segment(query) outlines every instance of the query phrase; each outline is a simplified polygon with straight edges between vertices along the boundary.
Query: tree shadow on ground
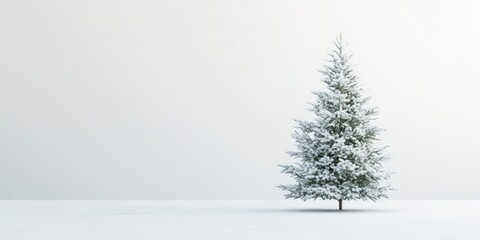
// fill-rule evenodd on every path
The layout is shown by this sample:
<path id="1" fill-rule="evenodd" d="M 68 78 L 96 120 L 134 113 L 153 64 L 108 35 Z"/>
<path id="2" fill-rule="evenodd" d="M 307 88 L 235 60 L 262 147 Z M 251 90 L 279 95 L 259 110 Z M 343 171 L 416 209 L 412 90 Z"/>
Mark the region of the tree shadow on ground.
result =
<path id="1" fill-rule="evenodd" d="M 340 211 L 341 210 L 335 209 L 326 209 L 318 208 L 320 209 L 310 208 L 270 208 L 266 209 L 255 209 L 258 211 L 262 212 L 267 212 L 288 213 L 377 213 L 388 212 L 393 211 L 390 209 L 344 209 Z"/>

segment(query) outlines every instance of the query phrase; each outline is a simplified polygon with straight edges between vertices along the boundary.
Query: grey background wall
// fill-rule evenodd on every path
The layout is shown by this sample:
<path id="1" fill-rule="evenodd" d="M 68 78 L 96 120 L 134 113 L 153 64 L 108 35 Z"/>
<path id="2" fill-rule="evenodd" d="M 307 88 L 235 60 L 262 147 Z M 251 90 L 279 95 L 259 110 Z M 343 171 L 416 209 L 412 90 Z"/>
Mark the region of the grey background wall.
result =
<path id="1" fill-rule="evenodd" d="M 377 124 L 387 130 L 383 135 L 383 144 L 390 145 L 392 160 L 386 166 L 397 172 L 391 182 L 398 190 L 390 195 L 394 199 L 479 199 L 478 182 L 479 155 L 478 151 L 480 70 L 477 57 L 480 53 L 480 3 L 476 1 L 325 1 L 117 1 L 24 1 L 2 0 L 0 4 L 0 199 L 282 199 L 282 193 L 273 186 L 290 181 L 289 177 L 280 175 L 277 165 L 293 162 L 284 152 L 294 149 L 291 135 L 295 118 L 308 118 L 307 102 L 314 99 L 311 92 L 321 88 L 320 75 L 315 69 L 321 67 L 335 37 L 341 32 L 355 55 L 356 71 L 380 113 Z"/>

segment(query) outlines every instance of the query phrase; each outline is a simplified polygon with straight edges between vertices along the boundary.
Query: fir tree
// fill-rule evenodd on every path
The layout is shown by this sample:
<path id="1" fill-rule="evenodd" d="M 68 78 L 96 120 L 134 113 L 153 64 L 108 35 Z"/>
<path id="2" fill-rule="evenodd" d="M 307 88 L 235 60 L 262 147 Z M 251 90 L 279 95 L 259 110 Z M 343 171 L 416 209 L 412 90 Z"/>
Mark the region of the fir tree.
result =
<path id="1" fill-rule="evenodd" d="M 377 109 L 366 106 L 368 98 L 362 96 L 363 91 L 354 75 L 350 61 L 351 55 L 345 54 L 345 45 L 340 38 L 334 41 L 335 47 L 321 73 L 327 88 L 323 91 L 314 92 L 316 99 L 309 110 L 315 114 L 315 118 L 311 121 L 305 121 L 297 120 L 298 125 L 297 129 L 293 134 L 298 150 L 288 154 L 300 160 L 299 164 L 282 166 L 282 173 L 290 174 L 297 182 L 292 185 L 281 185 L 280 188 L 286 191 L 285 197 L 304 200 L 311 199 L 337 200 L 339 204 L 339 210 L 342 210 L 342 201 L 359 199 L 375 201 L 387 197 L 386 191 L 391 190 L 390 186 L 381 186 L 381 180 L 387 179 L 391 174 L 383 169 L 382 162 L 387 158 L 383 147 L 377 147 L 378 135 L 381 129 L 371 124 Z"/>

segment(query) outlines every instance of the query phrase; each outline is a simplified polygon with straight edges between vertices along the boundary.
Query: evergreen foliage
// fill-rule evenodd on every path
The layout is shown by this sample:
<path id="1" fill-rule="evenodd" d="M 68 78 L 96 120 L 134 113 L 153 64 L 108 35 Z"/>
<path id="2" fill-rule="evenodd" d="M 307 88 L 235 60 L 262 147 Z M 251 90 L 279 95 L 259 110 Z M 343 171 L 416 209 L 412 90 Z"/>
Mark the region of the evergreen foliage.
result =
<path id="1" fill-rule="evenodd" d="M 333 199 L 339 201 L 340 207 L 343 200 L 369 199 L 374 201 L 387 196 L 386 191 L 391 190 L 391 186 L 382 186 L 381 181 L 389 178 L 390 173 L 383 169 L 382 163 L 386 158 L 384 147 L 376 147 L 378 133 L 382 130 L 371 123 L 376 114 L 376 109 L 367 106 L 368 97 L 362 96 L 363 92 L 352 69 L 350 61 L 351 57 L 345 51 L 345 45 L 340 38 L 334 41 L 335 48 L 329 55 L 329 59 L 321 72 L 326 87 L 324 91 L 314 92 L 316 99 L 309 110 L 315 114 L 315 118 L 311 121 L 297 120 L 298 125 L 297 129 L 292 135 L 296 142 L 297 150 L 289 153 L 292 157 L 299 159 L 300 163 L 292 165 L 282 165 L 282 172 L 290 175 L 295 178 L 296 183 L 292 185 L 281 185 L 280 188 L 286 191 L 285 197 L 297 199 Z"/>

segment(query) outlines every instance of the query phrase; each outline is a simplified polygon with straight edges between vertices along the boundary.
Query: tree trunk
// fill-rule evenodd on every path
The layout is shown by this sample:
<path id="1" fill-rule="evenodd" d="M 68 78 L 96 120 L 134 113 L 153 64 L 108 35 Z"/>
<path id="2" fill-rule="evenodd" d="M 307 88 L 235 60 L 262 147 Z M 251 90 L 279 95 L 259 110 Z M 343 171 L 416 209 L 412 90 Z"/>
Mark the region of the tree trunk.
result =
<path id="1" fill-rule="evenodd" d="M 337 201 L 339 201 L 339 210 L 342 210 L 342 201 L 344 200 L 341 199 Z"/>

